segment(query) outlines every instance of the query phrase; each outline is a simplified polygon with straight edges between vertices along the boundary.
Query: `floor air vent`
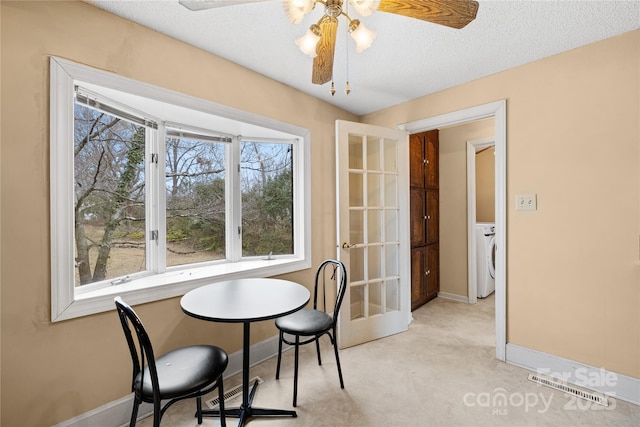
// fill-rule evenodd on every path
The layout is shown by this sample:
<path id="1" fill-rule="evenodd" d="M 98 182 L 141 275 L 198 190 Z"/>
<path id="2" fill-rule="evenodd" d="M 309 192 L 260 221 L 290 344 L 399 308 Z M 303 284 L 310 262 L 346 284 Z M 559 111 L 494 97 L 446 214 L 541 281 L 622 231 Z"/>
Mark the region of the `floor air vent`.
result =
<path id="1" fill-rule="evenodd" d="M 224 392 L 224 401 L 226 402 L 238 396 L 242 395 L 243 388 L 242 384 L 241 384 L 229 390 Z M 216 397 L 205 402 L 210 409 L 214 409 L 218 408 L 219 403 L 219 399 L 220 398 Z M 249 380 L 249 385 L 252 386 L 257 380 L 260 385 L 265 381 L 261 378 L 256 376 Z"/>
<path id="2" fill-rule="evenodd" d="M 548 387 L 555 389 L 574 396 L 583 399 L 596 403 L 603 406 L 610 406 L 607 398 L 604 394 L 590 391 L 579 388 L 576 386 L 558 380 L 554 378 L 542 376 L 537 374 L 529 374 L 528 377 L 529 380 Z"/>

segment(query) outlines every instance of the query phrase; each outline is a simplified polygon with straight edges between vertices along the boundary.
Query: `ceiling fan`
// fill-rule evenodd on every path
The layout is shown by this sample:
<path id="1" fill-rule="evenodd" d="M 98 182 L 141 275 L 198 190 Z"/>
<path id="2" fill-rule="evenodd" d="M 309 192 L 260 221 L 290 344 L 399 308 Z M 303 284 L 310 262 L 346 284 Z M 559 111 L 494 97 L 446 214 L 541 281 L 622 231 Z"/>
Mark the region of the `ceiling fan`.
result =
<path id="1" fill-rule="evenodd" d="M 346 3 L 348 2 L 358 14 L 365 17 L 376 11 L 396 14 L 458 29 L 462 28 L 475 19 L 478 8 L 478 2 L 473 0 L 282 0 L 289 21 L 296 24 L 300 23 L 303 17 L 318 5 L 324 8 L 324 13 L 317 23 L 311 25 L 307 33 L 296 41 L 300 49 L 313 58 L 312 83 L 320 85 L 333 80 L 334 53 L 339 16 L 344 16 L 348 22 L 348 30 L 356 44 L 356 51 L 360 52 L 371 45 L 376 33 L 368 29 L 357 19 L 353 19 L 347 14 Z M 189 9 L 195 11 L 213 8 L 268 0 L 179 0 L 180 4 Z M 350 92 L 347 80 L 346 94 Z M 335 92 L 332 86 L 332 94 Z"/>

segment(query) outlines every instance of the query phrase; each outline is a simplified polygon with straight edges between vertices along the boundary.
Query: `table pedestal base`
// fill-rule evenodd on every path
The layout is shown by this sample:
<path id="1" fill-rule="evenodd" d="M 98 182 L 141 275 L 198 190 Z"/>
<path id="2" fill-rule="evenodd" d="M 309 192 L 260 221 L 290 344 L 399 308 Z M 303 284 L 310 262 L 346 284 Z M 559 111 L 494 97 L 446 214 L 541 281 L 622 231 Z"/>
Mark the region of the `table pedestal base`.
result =
<path id="1" fill-rule="evenodd" d="M 285 417 L 289 416 L 293 417 L 297 417 L 296 411 L 276 409 L 258 408 L 251 407 L 258 384 L 257 379 L 253 385 L 248 397 L 248 401 L 246 405 L 244 404 L 238 408 L 225 408 L 225 417 L 230 417 L 239 418 L 238 427 L 242 427 L 249 418 L 256 417 Z M 220 417 L 220 410 L 202 410 L 202 416 L 209 416 Z"/>

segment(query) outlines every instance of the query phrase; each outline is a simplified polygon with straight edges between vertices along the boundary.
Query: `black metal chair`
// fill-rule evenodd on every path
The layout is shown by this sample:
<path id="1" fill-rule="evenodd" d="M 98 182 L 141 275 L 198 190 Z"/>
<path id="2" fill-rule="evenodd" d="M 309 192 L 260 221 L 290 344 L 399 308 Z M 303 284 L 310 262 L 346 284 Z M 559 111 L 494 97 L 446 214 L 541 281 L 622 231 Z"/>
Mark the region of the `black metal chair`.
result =
<path id="1" fill-rule="evenodd" d="M 337 365 L 341 388 L 344 389 L 344 385 L 338 352 L 336 330 L 338 316 L 347 285 L 347 272 L 343 263 L 336 260 L 324 260 L 318 268 L 315 280 L 313 309 L 303 309 L 289 315 L 276 319 L 275 324 L 279 331 L 279 343 L 276 376 L 279 380 L 282 349 L 283 342 L 294 346 L 294 376 L 293 407 L 297 406 L 297 391 L 299 346 L 310 343 L 315 342 L 319 366 L 322 365 L 319 342 L 319 338 L 324 335 L 328 335 L 333 346 Z M 332 284 L 336 297 L 335 301 L 330 301 L 331 306 L 327 306 L 326 297 L 328 283 Z M 322 289 L 322 309 L 318 308 L 319 290 L 320 285 Z M 285 338 L 285 333 L 296 338 L 292 341 Z"/>
<path id="2" fill-rule="evenodd" d="M 134 403 L 130 422 L 130 426 L 135 426 L 140 402 L 154 403 L 154 427 L 159 427 L 161 419 L 167 409 L 174 403 L 183 399 L 196 398 L 198 424 L 202 424 L 202 406 L 201 397 L 218 387 L 221 426 L 225 426 L 224 408 L 223 373 L 228 363 L 227 353 L 219 347 L 207 345 L 195 345 L 176 349 L 155 358 L 149 337 L 141 321 L 133 309 L 119 297 L 115 297 L 115 303 L 131 355 L 133 364 L 132 387 L 134 394 Z M 137 346 L 131 331 L 131 326 L 137 337 Z M 161 400 L 169 400 L 162 407 Z"/>

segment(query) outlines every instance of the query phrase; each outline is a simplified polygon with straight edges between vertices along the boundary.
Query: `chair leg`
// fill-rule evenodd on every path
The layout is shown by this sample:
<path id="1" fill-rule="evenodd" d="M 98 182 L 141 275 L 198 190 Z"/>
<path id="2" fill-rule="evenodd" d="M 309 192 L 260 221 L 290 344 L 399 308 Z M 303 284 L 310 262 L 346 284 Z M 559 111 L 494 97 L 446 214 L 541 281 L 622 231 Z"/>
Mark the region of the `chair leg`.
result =
<path id="1" fill-rule="evenodd" d="M 220 421 L 221 427 L 226 427 L 226 424 L 224 408 L 224 397 L 223 380 L 222 375 L 218 380 L 218 385 L 219 403 Z"/>
<path id="2" fill-rule="evenodd" d="M 201 396 L 198 396 L 196 399 L 196 413 L 199 425 L 202 424 L 202 405 Z"/>
<path id="3" fill-rule="evenodd" d="M 337 341 L 338 340 L 331 336 L 331 340 L 333 344 L 336 360 L 341 388 L 344 389 L 344 385 L 340 362 L 339 357 L 337 345 Z M 334 334 L 335 336 L 335 331 Z"/>
<path id="4" fill-rule="evenodd" d="M 156 427 L 160 427 L 160 423 L 162 416 L 162 412 L 160 403 L 161 403 L 159 398 L 155 399 L 154 400 L 154 419 L 153 426 Z"/>
<path id="5" fill-rule="evenodd" d="M 281 330 L 279 334 L 279 339 L 278 356 L 277 360 L 276 379 L 279 379 L 280 367 L 281 361 L 282 347 L 283 337 L 283 333 Z"/>
<path id="6" fill-rule="evenodd" d="M 134 405 L 133 405 L 131 417 L 130 422 L 130 427 L 134 427 L 135 426 L 137 421 L 137 417 L 140 401 L 138 401 L 138 399 L 134 397 Z"/>
<path id="7" fill-rule="evenodd" d="M 299 349 L 299 336 L 296 336 L 295 345 L 294 368 L 294 379 L 293 402 L 293 407 L 297 407 L 297 393 L 298 371 Z"/>
<path id="8" fill-rule="evenodd" d="M 316 337 L 315 343 L 317 352 L 318 364 L 320 365 L 322 364 L 321 359 L 320 347 L 319 342 L 319 337 Z"/>

